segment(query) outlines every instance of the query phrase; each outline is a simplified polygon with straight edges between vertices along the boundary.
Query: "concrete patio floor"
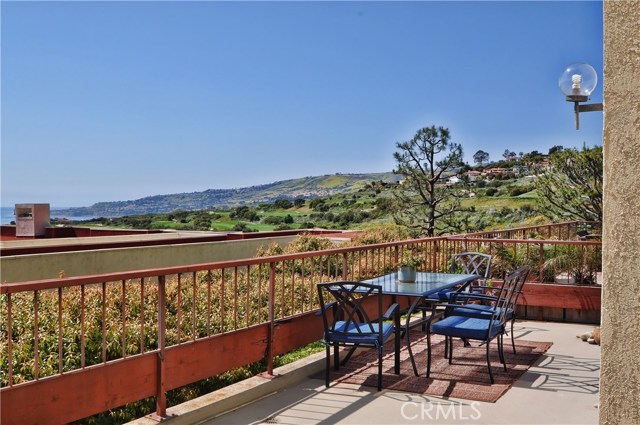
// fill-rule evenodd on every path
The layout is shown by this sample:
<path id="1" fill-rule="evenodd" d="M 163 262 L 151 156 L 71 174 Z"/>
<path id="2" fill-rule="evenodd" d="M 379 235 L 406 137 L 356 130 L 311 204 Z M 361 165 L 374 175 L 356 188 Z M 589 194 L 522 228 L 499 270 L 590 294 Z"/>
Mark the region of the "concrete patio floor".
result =
<path id="1" fill-rule="evenodd" d="M 245 383 L 245 388 L 230 389 L 226 394 L 211 395 L 170 410 L 174 417 L 166 422 L 173 423 L 218 425 L 223 424 L 396 424 L 440 423 L 449 424 L 463 423 L 480 424 L 597 424 L 600 362 L 600 347 L 578 339 L 575 335 L 593 330 L 593 325 L 528 321 L 516 322 L 515 336 L 522 339 L 553 342 L 553 346 L 495 403 L 488 403 L 385 390 L 378 392 L 373 388 L 344 384 L 337 384 L 325 389 L 324 381 L 307 377 L 324 368 L 324 353 L 319 353 L 299 366 L 294 373 L 291 364 L 278 378 L 258 383 Z M 249 394 L 261 385 L 265 385 L 259 399 L 253 401 L 239 396 Z M 236 391 L 237 397 L 230 396 Z"/>

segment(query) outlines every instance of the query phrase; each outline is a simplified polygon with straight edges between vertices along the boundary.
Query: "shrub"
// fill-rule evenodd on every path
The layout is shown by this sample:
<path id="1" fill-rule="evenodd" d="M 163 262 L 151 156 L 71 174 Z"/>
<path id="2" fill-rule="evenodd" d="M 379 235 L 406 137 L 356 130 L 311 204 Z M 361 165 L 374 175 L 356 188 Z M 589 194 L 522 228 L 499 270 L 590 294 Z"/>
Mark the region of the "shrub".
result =
<path id="1" fill-rule="evenodd" d="M 286 199 L 279 199 L 274 202 L 274 206 L 277 208 L 282 209 L 287 209 L 292 208 L 294 204 L 290 201 Z"/>
<path id="2" fill-rule="evenodd" d="M 257 230 L 252 230 L 252 229 L 248 227 L 247 223 L 241 222 L 240 222 L 236 224 L 232 230 L 234 231 L 249 232 L 253 232 Z"/>
<path id="3" fill-rule="evenodd" d="M 510 214 L 514 211 L 512 209 L 506 206 L 505 206 L 501 208 L 499 212 L 500 215 L 505 216 Z"/>
<path id="4" fill-rule="evenodd" d="M 262 246 L 259 247 L 256 253 L 256 257 L 263 257 L 281 255 L 283 254 L 283 249 L 276 242 L 272 242 L 269 246 L 266 247 Z"/>
<path id="5" fill-rule="evenodd" d="M 283 253 L 287 254 L 289 253 L 306 252 L 324 250 L 334 248 L 333 243 L 329 239 L 322 237 L 305 233 L 301 234 L 284 249 Z"/>
<path id="6" fill-rule="evenodd" d="M 318 207 L 319 207 L 325 204 L 325 203 L 324 199 L 320 198 L 313 198 L 309 203 L 309 207 L 313 209 L 318 209 Z"/>
<path id="7" fill-rule="evenodd" d="M 268 216 L 262 219 L 262 223 L 272 225 L 276 225 L 283 224 L 284 222 L 284 217 L 278 216 Z"/>
<path id="8" fill-rule="evenodd" d="M 529 192 L 533 189 L 532 188 L 528 186 L 516 186 L 510 189 L 510 196 L 515 197 Z"/>
<path id="9" fill-rule="evenodd" d="M 387 224 L 383 225 L 376 225 L 366 226 L 361 233 L 352 238 L 351 246 L 366 245 L 380 243 L 391 242 L 399 240 L 404 240 L 412 238 L 410 232 L 406 227 L 404 227 L 392 224 Z"/>
<path id="10" fill-rule="evenodd" d="M 530 213 L 534 211 L 534 206 L 530 204 L 523 204 L 520 208 L 521 211 L 525 213 Z"/>

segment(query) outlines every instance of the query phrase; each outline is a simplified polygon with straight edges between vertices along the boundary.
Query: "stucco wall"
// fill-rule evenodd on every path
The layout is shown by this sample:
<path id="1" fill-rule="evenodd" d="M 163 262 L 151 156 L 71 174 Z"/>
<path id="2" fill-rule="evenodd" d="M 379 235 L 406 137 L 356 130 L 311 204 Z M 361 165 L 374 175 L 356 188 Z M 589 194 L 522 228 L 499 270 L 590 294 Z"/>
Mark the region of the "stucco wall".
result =
<path id="1" fill-rule="evenodd" d="M 267 246 L 273 242 L 286 247 L 296 236 L 282 237 L 175 245 L 169 245 L 134 248 L 124 248 L 101 250 L 28 255 L 2 258 L 0 279 L 4 282 L 13 282 L 57 278 L 60 271 L 64 271 L 65 277 L 155 268 L 229 260 L 254 257 L 259 246 Z"/>
<path id="2" fill-rule="evenodd" d="M 602 320 L 600 424 L 640 424 L 640 193 L 640 1 L 617 1 L 607 0 L 604 4 L 604 164 L 604 191 L 603 264 L 604 276 Z"/>

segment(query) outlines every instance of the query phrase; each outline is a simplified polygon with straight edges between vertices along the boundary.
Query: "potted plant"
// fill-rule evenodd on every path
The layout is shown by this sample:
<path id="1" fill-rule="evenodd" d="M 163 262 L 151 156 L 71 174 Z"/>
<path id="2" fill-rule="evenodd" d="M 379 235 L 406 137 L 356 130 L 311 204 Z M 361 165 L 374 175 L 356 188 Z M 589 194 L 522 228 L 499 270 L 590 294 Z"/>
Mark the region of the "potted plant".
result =
<path id="1" fill-rule="evenodd" d="M 423 258 L 416 248 L 409 248 L 403 252 L 398 262 L 398 280 L 401 282 L 406 282 L 411 283 L 415 282 L 416 278 L 416 271 L 417 267 L 423 264 Z"/>

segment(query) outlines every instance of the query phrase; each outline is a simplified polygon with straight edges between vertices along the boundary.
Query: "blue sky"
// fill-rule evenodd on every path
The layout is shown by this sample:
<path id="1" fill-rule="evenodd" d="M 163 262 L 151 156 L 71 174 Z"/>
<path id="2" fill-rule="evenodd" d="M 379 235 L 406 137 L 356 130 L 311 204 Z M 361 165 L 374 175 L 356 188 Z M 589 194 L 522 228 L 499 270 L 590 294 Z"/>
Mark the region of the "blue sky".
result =
<path id="1" fill-rule="evenodd" d="M 293 178 L 326 174 L 392 171 L 395 143 L 409 140 L 419 128 L 432 125 L 449 127 L 453 141 L 462 144 L 468 163 L 479 148 L 488 152 L 492 160 L 500 159 L 504 150 L 546 152 L 553 146 L 577 147 L 602 144 L 602 113 L 581 114 L 581 130 L 575 131 L 572 109 L 558 89 L 557 80 L 566 65 L 582 61 L 591 63 L 602 78 L 602 2 L 144 2 L 1 2 L 2 33 L 1 80 L 1 202 L 4 207 L 23 202 L 48 202 L 54 207 L 91 205 L 96 202 L 135 199 L 152 195 L 249 186 Z M 601 80 L 591 100 L 602 101 Z"/>

